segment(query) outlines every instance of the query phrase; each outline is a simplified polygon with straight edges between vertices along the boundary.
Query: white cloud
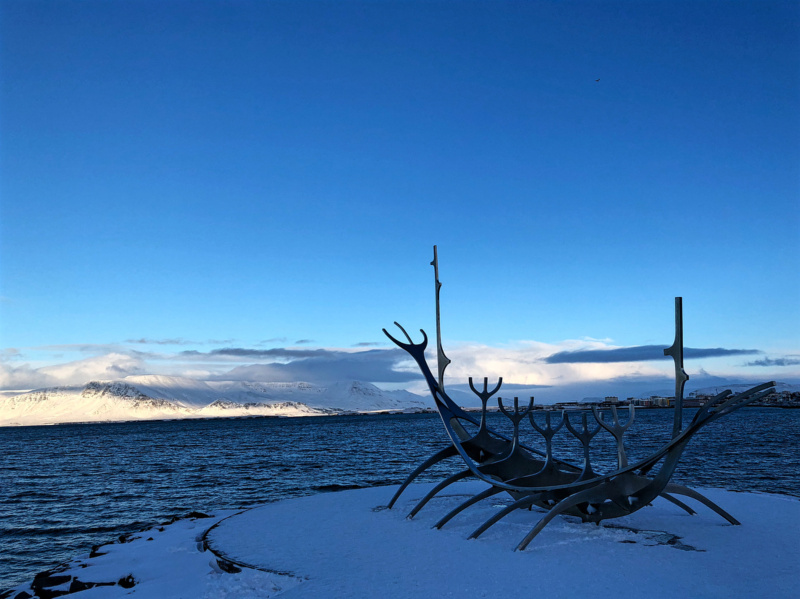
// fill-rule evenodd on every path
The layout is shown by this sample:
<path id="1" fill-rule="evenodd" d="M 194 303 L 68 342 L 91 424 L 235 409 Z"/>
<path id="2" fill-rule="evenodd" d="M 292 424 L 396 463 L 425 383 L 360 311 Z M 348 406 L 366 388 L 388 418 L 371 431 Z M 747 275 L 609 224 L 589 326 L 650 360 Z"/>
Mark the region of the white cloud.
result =
<path id="1" fill-rule="evenodd" d="M 557 344 L 549 344 L 533 341 L 524 341 L 501 347 L 476 344 L 460 344 L 444 351 L 452 361 L 445 375 L 459 382 L 465 382 L 470 375 L 477 380 L 486 377 L 494 380 L 500 376 L 508 383 L 531 385 L 551 385 L 609 380 L 631 375 L 660 377 L 671 371 L 670 363 L 576 363 L 548 364 L 543 361 L 548 356 L 565 351 L 613 349 L 603 341 L 595 340 L 567 340 Z M 435 371 L 435 358 L 430 364 Z"/>
<path id="2" fill-rule="evenodd" d="M 45 366 L 36 368 L 24 363 L 17 367 L 13 367 L 6 363 L 0 364 L 0 389 L 28 389 L 53 386 L 76 385 L 84 384 L 91 380 L 100 380 L 117 379 L 134 374 L 143 374 L 146 370 L 146 364 L 141 358 L 115 352 L 60 364 Z"/>
<path id="3" fill-rule="evenodd" d="M 425 392 L 425 384 L 413 361 L 400 349 L 308 348 L 282 348 L 262 349 L 226 347 L 203 352 L 194 350 L 169 353 L 146 353 L 119 345 L 84 344 L 6 351 L 0 354 L 0 389 L 26 389 L 49 386 L 86 384 L 89 380 L 119 379 L 132 374 L 156 374 L 187 377 L 199 380 L 238 379 L 325 382 L 353 379 L 390 384 L 393 388 L 404 387 L 417 392 Z M 558 394 L 587 395 L 613 394 L 624 395 L 632 388 L 668 388 L 673 372 L 672 361 L 616 362 L 569 362 L 547 363 L 546 358 L 562 352 L 576 352 L 620 350 L 606 340 L 581 339 L 550 343 L 527 340 L 496 346 L 474 343 L 450 343 L 444 350 L 452 362 L 446 372 L 446 384 L 453 388 L 465 384 L 470 376 L 481 384 L 484 376 L 495 382 L 502 375 L 507 393 L 510 385 L 535 388 L 537 397 L 547 398 Z M 777 378 L 763 372 L 765 368 L 743 367 L 740 357 L 736 362 L 715 357 L 714 376 L 730 378 Z M 692 378 L 690 385 L 702 378 L 702 367 L 713 370 L 699 360 L 687 360 L 686 369 Z M 29 359 L 46 350 L 66 351 L 67 356 L 59 357 L 51 353 L 47 362 Z M 437 370 L 434 351 L 429 347 L 428 362 L 435 376 Z M 791 372 L 784 368 L 780 375 L 785 379 L 797 376 L 796 368 Z"/>
<path id="4" fill-rule="evenodd" d="M 9 390 L 24 390 L 54 385 L 54 380 L 50 378 L 45 374 L 25 364 L 19 366 L 13 367 L 5 363 L 0 363 L 0 389 Z"/>

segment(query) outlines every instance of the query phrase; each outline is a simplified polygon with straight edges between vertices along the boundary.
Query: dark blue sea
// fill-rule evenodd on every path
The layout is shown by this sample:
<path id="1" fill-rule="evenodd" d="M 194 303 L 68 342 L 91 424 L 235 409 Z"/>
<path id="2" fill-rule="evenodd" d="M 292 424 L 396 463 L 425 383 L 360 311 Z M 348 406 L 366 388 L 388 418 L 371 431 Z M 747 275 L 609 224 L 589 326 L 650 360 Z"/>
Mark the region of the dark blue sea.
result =
<path id="1" fill-rule="evenodd" d="M 283 419 L 261 418 L 67 425 L 43 427 L 0 428 L 0 591 L 28 581 L 37 573 L 91 550 L 92 545 L 109 542 L 120 536 L 195 511 L 243 507 L 289 497 L 352 488 L 401 483 L 414 466 L 446 444 L 438 415 L 382 415 Z M 709 425 L 693 438 L 673 480 L 693 486 L 800 495 L 800 410 L 747 408 Z M 644 457 L 668 440 L 672 427 L 672 410 L 640 410 L 626 438 L 630 458 Z M 580 447 L 563 429 L 557 456 L 580 462 Z M 605 455 L 614 456 L 611 436 L 601 431 L 592 446 Z M 452 460 L 424 474 L 420 480 L 435 480 L 458 467 Z M 593 464 L 597 472 L 614 466 L 613 462 L 598 460 Z M 502 429 L 507 423 L 502 415 L 494 414 L 492 425 Z M 530 443 L 540 447 L 541 441 L 531 436 Z"/>

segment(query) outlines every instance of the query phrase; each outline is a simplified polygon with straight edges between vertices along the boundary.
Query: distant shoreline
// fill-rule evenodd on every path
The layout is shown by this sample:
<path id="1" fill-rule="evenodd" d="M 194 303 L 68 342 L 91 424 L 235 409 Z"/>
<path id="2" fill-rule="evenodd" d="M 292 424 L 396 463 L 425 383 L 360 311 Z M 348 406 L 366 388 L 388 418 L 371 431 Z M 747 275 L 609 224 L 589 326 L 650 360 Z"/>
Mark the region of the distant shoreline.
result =
<path id="1" fill-rule="evenodd" d="M 411 411 L 384 411 L 350 412 L 299 415 L 249 415 L 227 416 L 202 416 L 179 418 L 164 418 L 142 419 L 97 421 L 79 421 L 29 424 L 0 424 L 0 429 L 15 428 L 91 425 L 123 424 L 157 422 L 171 422 L 262 419 L 277 420 L 313 418 L 347 417 L 415 415 L 438 415 L 436 411 L 431 409 Z M 759 408 L 789 410 L 800 409 L 800 405 L 747 405 L 744 409 Z M 534 411 L 558 411 L 577 412 L 588 410 L 588 408 L 565 408 L 557 410 L 551 410 L 546 406 L 534 406 Z M 635 406 L 635 410 L 670 410 L 674 407 L 660 406 Z M 481 408 L 463 408 L 470 413 L 479 413 Z M 490 408 L 486 410 L 491 413 L 499 413 L 498 408 Z M 699 406 L 691 406 L 686 409 L 697 409 Z M 601 410 L 608 409 L 604 405 Z M 618 406 L 624 408 L 628 406 Z"/>

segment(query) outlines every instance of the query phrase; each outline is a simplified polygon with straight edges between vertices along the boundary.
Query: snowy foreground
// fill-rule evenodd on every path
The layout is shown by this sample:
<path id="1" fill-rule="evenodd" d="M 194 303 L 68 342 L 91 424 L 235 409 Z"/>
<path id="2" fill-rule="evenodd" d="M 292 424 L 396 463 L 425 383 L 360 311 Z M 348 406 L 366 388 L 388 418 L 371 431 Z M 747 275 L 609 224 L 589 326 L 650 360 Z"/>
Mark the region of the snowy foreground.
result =
<path id="1" fill-rule="evenodd" d="M 469 533 L 508 500 L 497 496 L 468 509 L 439 531 L 430 528 L 438 518 L 483 486 L 478 482 L 454 484 L 410 521 L 405 518 L 414 499 L 421 497 L 432 485 L 411 485 L 392 511 L 384 508 L 396 487 L 382 487 L 318 495 L 268 504 L 239 513 L 219 512 L 208 518 L 188 519 L 130 536 L 127 542 L 99 547 L 97 557 L 84 556 L 73 561 L 46 583 L 61 581 L 58 590 L 76 590 L 68 596 L 97 599 L 133 596 L 145 599 L 198 598 L 291 598 L 570 597 L 616 598 L 621 595 L 653 598 L 694 597 L 795 599 L 800 583 L 800 499 L 785 496 L 706 490 L 708 496 L 739 519 L 743 526 L 732 526 L 702 506 L 694 517 L 662 500 L 626 518 L 604 522 L 600 527 L 569 517 L 555 519 L 523 553 L 512 550 L 542 513 L 517 510 L 476 540 L 466 540 Z M 118 583 L 78 591 L 82 583 Z M 32 589 L 19 586 L 10 597 Z"/>

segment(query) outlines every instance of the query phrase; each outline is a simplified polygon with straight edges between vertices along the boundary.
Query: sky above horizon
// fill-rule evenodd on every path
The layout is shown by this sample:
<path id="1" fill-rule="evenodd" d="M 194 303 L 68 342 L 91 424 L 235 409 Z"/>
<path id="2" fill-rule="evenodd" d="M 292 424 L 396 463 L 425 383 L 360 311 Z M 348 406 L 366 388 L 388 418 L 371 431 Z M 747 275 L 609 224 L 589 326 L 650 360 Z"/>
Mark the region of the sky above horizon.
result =
<path id="1" fill-rule="evenodd" d="M 656 359 L 673 338 L 673 297 L 683 296 L 687 372 L 714 379 L 800 381 L 800 5 L 794 2 L 405 2 L 10 1 L 0 7 L 0 389 L 22 389 L 152 372 L 206 379 L 225 376 L 322 381 L 339 376 L 414 388 L 420 381 L 380 331 L 397 320 L 411 332 L 423 328 L 434 337 L 432 246 L 438 244 L 442 287 L 442 333 L 454 383 L 488 375 L 524 386 L 663 379 L 671 374 L 670 362 Z"/>

